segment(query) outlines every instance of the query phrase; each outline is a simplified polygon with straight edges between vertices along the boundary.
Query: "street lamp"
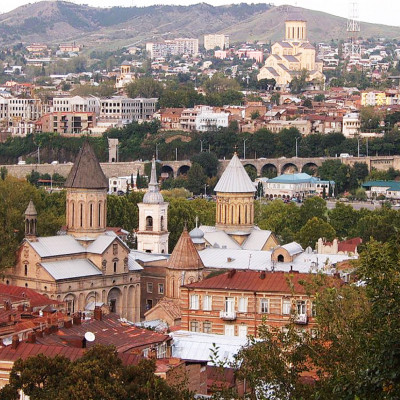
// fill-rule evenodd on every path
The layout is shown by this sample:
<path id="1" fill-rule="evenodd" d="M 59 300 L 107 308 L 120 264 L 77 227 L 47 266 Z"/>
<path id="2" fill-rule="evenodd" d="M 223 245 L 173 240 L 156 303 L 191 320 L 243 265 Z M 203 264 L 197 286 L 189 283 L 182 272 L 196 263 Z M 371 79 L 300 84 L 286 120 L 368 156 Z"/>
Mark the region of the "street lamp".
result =
<path id="1" fill-rule="evenodd" d="M 298 137 L 296 137 L 295 140 L 296 141 L 295 146 L 295 152 L 296 154 L 295 156 L 297 159 L 298 155 L 298 140 L 302 138 Z"/>
<path id="2" fill-rule="evenodd" d="M 243 159 L 246 159 L 246 141 L 249 139 L 243 139 Z"/>

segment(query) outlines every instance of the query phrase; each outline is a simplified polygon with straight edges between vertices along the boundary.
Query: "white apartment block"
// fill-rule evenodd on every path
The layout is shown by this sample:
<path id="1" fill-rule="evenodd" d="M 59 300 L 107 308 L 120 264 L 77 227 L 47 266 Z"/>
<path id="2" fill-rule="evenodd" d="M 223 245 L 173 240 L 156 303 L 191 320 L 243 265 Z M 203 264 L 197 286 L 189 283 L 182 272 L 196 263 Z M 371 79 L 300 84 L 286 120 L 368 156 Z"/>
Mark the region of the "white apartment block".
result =
<path id="1" fill-rule="evenodd" d="M 123 123 L 129 123 L 133 121 L 142 121 L 151 119 L 156 109 L 156 105 L 158 100 L 157 98 L 134 98 L 136 99 L 120 96 L 113 97 L 100 100 L 100 120 L 112 120 L 119 121 Z"/>
<path id="2" fill-rule="evenodd" d="M 219 34 L 207 34 L 209 35 L 204 35 L 204 46 L 206 50 L 212 50 L 218 47 L 222 50 L 230 48 L 229 47 L 229 35 Z"/>
<path id="3" fill-rule="evenodd" d="M 342 131 L 343 135 L 347 138 L 349 138 L 357 136 L 360 132 L 361 124 L 360 117 L 358 113 L 350 113 L 343 116 L 343 120 Z"/>
<path id="4" fill-rule="evenodd" d="M 93 96 L 85 97 L 77 96 L 72 97 L 61 97 L 53 99 L 53 112 L 94 112 L 98 116 L 100 109 L 100 99 Z"/>
<path id="5" fill-rule="evenodd" d="M 229 123 L 229 113 L 215 111 L 213 107 L 205 106 L 201 106 L 197 115 L 195 118 L 195 129 L 202 132 L 223 127 L 228 127 Z"/>
<path id="6" fill-rule="evenodd" d="M 41 117 L 42 113 L 42 107 L 40 99 L 24 98 L 9 98 L 8 101 L 8 117 L 9 123 L 16 121 L 35 121 Z"/>
<path id="7" fill-rule="evenodd" d="M 176 38 L 176 39 L 161 41 L 163 42 L 150 42 L 146 43 L 146 50 L 149 54 L 151 59 L 163 57 L 166 57 L 170 55 L 189 55 L 194 56 L 198 54 L 199 43 L 198 39 L 186 38 Z"/>

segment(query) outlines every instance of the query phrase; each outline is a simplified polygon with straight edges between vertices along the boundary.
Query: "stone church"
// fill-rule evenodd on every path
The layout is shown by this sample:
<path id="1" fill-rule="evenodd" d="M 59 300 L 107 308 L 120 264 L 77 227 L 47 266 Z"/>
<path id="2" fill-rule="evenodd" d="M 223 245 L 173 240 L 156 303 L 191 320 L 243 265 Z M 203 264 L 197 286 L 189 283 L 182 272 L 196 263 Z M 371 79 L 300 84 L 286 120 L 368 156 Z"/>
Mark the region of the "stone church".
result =
<path id="1" fill-rule="evenodd" d="M 317 59 L 315 47 L 307 40 L 307 22 L 300 18 L 291 18 L 285 21 L 285 39 L 273 44 L 271 54 L 266 60 L 257 77 L 258 80 L 265 79 L 275 79 L 277 86 L 284 87 L 288 86 L 294 77 L 299 76 L 302 70 L 307 70 L 309 75 L 306 81 L 312 81 L 317 80 L 325 83 L 325 77 L 322 72 L 323 62 Z"/>
<path id="2" fill-rule="evenodd" d="M 140 275 L 143 268 L 134 260 L 127 245 L 111 231 L 107 231 L 107 197 L 108 183 L 94 152 L 87 140 L 80 151 L 66 181 L 66 234 L 48 237 L 37 237 L 37 214 L 32 200 L 25 211 L 25 237 L 19 248 L 17 262 L 15 266 L 7 271 L 4 279 L 6 283 L 33 289 L 53 299 L 65 302 L 69 313 L 84 311 L 98 303 L 102 303 L 108 306 L 110 310 L 131 321 L 138 321 L 140 317 Z"/>

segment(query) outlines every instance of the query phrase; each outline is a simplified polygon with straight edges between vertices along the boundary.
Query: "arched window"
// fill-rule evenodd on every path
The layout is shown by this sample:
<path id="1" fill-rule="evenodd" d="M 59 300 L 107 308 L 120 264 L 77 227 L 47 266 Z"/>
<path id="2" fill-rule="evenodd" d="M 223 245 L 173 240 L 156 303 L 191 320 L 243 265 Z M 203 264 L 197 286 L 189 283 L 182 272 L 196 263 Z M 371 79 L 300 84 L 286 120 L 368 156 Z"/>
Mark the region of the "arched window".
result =
<path id="1" fill-rule="evenodd" d="M 248 222 L 248 207 L 246 203 L 245 208 L 245 224 L 249 223 Z"/>
<path id="2" fill-rule="evenodd" d="M 278 255 L 278 259 L 277 257 L 278 262 L 284 262 L 284 256 L 282 254 Z"/>
<path id="3" fill-rule="evenodd" d="M 164 231 L 164 216 L 161 216 L 160 221 L 160 230 L 163 231 Z"/>
<path id="4" fill-rule="evenodd" d="M 75 204 L 76 203 L 72 202 L 72 214 L 71 223 L 71 227 L 75 226 L 74 225 L 75 213 Z"/>
<path id="5" fill-rule="evenodd" d="M 91 228 L 93 225 L 93 204 L 90 204 L 90 214 L 89 218 L 90 220 L 89 222 Z"/>
<path id="6" fill-rule="evenodd" d="M 152 231 L 153 229 L 153 218 L 151 216 L 147 216 L 146 219 L 146 231 Z"/>
<path id="7" fill-rule="evenodd" d="M 100 228 L 101 224 L 101 201 L 98 205 L 98 225 Z"/>
<path id="8" fill-rule="evenodd" d="M 26 263 L 24 266 L 24 275 L 27 276 L 28 274 L 28 267 Z"/>
<path id="9" fill-rule="evenodd" d="M 114 262 L 113 265 L 113 269 L 115 274 L 117 271 L 117 262 Z"/>

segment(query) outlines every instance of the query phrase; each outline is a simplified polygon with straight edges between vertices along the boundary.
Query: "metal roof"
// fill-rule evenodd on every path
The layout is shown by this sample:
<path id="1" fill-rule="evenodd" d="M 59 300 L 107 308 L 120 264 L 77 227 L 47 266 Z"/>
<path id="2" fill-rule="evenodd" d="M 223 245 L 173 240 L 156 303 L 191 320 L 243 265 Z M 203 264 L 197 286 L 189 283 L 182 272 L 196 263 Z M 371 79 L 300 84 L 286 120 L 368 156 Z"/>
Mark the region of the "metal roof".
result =
<path id="1" fill-rule="evenodd" d="M 135 261 L 135 258 L 133 254 L 131 252 L 128 256 L 128 267 L 130 271 L 134 271 L 143 270 L 143 268 L 139 263 Z"/>
<path id="2" fill-rule="evenodd" d="M 33 248 L 39 255 L 42 258 L 47 257 L 51 257 L 64 255 L 77 254 L 81 254 L 86 252 L 86 250 L 74 237 L 67 235 L 61 236 L 38 237 L 36 241 L 28 241 Z"/>
<path id="3" fill-rule="evenodd" d="M 268 230 L 262 230 L 257 228 L 253 228 L 251 231 L 249 236 L 245 241 L 242 246 L 242 249 L 247 250 L 262 250 L 262 249 L 266 242 L 269 238 L 271 236 L 272 232 Z"/>
<path id="4" fill-rule="evenodd" d="M 387 181 L 379 180 L 377 181 L 369 181 L 365 182 L 362 186 L 366 188 L 377 187 L 387 188 L 387 190 L 396 191 L 400 191 L 400 182 L 394 181 Z"/>
<path id="5" fill-rule="evenodd" d="M 73 260 L 70 260 L 41 263 L 42 267 L 56 280 L 70 279 L 75 278 L 81 277 L 90 276 L 102 275 L 102 273 L 90 260 L 86 259 L 77 259 Z"/>
<path id="6" fill-rule="evenodd" d="M 272 182 L 273 183 L 290 183 L 294 184 L 299 183 L 316 182 L 320 180 L 317 178 L 313 177 L 306 173 L 296 173 L 292 174 L 283 174 L 274 178 L 268 179 L 268 183 Z"/>
<path id="7" fill-rule="evenodd" d="M 282 246 L 281 247 L 285 249 L 289 254 L 293 256 L 293 255 L 302 253 L 304 251 L 301 245 L 295 242 L 291 242 Z"/>
<path id="8" fill-rule="evenodd" d="M 211 359 L 212 359 L 213 350 L 218 349 L 218 362 L 229 363 L 234 361 L 234 355 L 237 354 L 240 349 L 248 343 L 248 339 L 240 337 L 192 332 L 180 330 L 179 331 L 171 332 L 170 335 L 173 339 L 172 350 L 172 356 L 186 360 L 204 361 L 208 361 L 208 365 L 216 365 Z"/>
<path id="9" fill-rule="evenodd" d="M 218 193 L 218 192 L 227 193 L 254 193 L 256 189 L 239 159 L 236 153 L 235 153 L 232 158 L 215 187 L 214 191 Z"/>
<path id="10" fill-rule="evenodd" d="M 218 231 L 210 232 L 205 232 L 204 234 L 204 238 L 211 246 L 220 248 L 233 249 L 239 249 L 241 248 L 239 244 L 230 237 L 225 231 L 219 230 Z"/>

